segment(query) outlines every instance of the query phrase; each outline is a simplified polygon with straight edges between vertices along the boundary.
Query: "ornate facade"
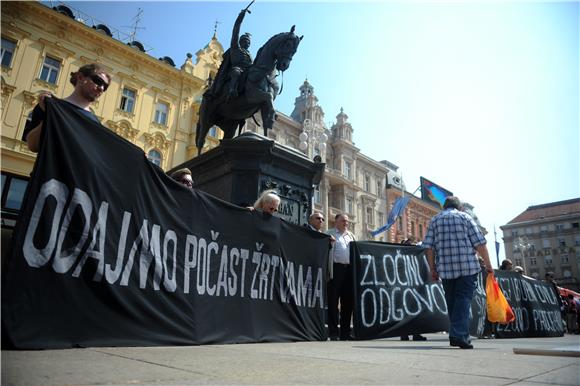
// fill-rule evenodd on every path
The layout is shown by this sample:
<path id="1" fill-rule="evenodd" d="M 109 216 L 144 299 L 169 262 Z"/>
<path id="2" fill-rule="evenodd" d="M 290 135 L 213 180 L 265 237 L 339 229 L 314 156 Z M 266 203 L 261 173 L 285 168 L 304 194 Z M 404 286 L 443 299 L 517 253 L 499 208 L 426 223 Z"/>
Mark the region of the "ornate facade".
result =
<path id="1" fill-rule="evenodd" d="M 347 213 L 351 221 L 351 230 L 359 240 L 371 240 L 394 242 L 400 242 L 411 235 L 421 240 L 431 217 L 439 211 L 430 204 L 408 193 L 412 198 L 398 226 L 394 226 L 387 232 L 372 238 L 370 232 L 385 224 L 387 216 L 396 198 L 401 195 L 401 188 L 389 181 L 388 176 L 396 176 L 398 167 L 387 161 L 376 161 L 365 155 L 353 143 L 353 128 L 342 108 L 333 124 L 329 129 L 324 122 L 324 112 L 319 104 L 312 85 L 306 80 L 299 89 L 300 94 L 295 100 L 295 105 L 290 117 L 278 112 L 278 119 L 268 136 L 282 144 L 301 150 L 310 158 L 315 160 L 320 156 L 320 161 L 326 163 L 325 174 L 315 194 L 313 207 L 325 214 L 327 221 L 323 229 L 334 228 L 334 216 L 339 213 Z M 260 132 L 260 128 L 250 118 L 246 125 L 246 130 Z M 301 140 L 301 133 L 306 133 L 306 141 Z"/>
<path id="2" fill-rule="evenodd" d="M 90 26 L 76 20 L 73 10 L 62 6 L 52 9 L 38 2 L 6 2 L 2 7 L 2 171 L 25 177 L 31 171 L 35 156 L 21 139 L 27 117 L 36 103 L 38 94 L 46 89 L 61 98 L 70 94 L 74 88 L 69 82 L 69 74 L 85 64 L 95 62 L 104 66 L 112 76 L 110 87 L 97 102 L 92 105 L 93 111 L 104 125 L 129 141 L 142 148 L 151 161 L 166 170 L 195 156 L 195 130 L 199 105 L 208 78 L 217 72 L 224 49 L 214 35 L 206 47 L 197 52 L 195 59 L 189 54 L 180 68 L 175 67 L 171 58 L 166 57 L 158 59 L 147 54 L 139 42 L 124 43 L 112 37 L 110 30 L 104 25 Z M 217 131 L 213 131 L 214 136 L 207 139 L 207 148 L 218 145 Z"/>

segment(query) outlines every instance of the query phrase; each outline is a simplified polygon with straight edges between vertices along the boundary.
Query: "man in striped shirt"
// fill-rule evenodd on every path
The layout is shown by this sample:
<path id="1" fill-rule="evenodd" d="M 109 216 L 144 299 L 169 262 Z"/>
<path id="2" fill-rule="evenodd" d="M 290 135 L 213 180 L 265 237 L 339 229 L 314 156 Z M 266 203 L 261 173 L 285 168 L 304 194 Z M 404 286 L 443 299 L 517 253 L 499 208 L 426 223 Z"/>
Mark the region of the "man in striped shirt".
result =
<path id="1" fill-rule="evenodd" d="M 425 238 L 421 246 L 425 247 L 433 281 L 441 279 L 445 293 L 450 324 L 449 335 L 450 345 L 466 349 L 472 349 L 469 331 L 469 318 L 471 303 L 477 280 L 477 276 L 481 269 L 476 253 L 483 257 L 487 272 L 493 274 L 493 270 L 486 245 L 486 240 L 473 219 L 469 214 L 461 211 L 461 202 L 457 197 L 451 196 L 446 198 L 443 211 L 433 217 L 431 221 Z"/>

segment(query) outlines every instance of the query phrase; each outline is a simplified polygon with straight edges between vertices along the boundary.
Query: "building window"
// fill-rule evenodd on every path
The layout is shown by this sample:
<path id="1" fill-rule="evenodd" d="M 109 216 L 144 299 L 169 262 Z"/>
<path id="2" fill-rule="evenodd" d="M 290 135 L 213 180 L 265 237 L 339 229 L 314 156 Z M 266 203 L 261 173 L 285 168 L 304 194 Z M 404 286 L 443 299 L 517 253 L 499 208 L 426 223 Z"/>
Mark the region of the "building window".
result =
<path id="1" fill-rule="evenodd" d="M 122 110 L 126 112 L 131 113 L 134 111 L 135 102 L 136 98 L 136 91 L 126 88 L 124 88 L 122 93 L 120 106 L 118 107 Z"/>
<path id="2" fill-rule="evenodd" d="M 514 237 L 518 236 L 518 231 L 516 230 L 512 230 L 512 236 Z"/>
<path id="3" fill-rule="evenodd" d="M 379 178 L 378 177 L 376 184 L 376 192 L 377 196 L 381 196 L 383 192 L 383 187 L 382 180 Z"/>
<path id="4" fill-rule="evenodd" d="M 563 277 L 568 278 L 572 277 L 572 273 L 569 270 L 565 270 L 563 273 Z"/>
<path id="5" fill-rule="evenodd" d="M 364 174 L 364 188 L 366 192 L 370 192 L 370 184 L 371 184 L 370 180 L 370 176 L 368 174 Z"/>
<path id="6" fill-rule="evenodd" d="M 402 217 L 399 216 L 397 220 L 397 228 L 399 232 L 402 232 L 403 228 Z"/>
<path id="7" fill-rule="evenodd" d="M 351 197 L 347 197 L 346 200 L 346 205 L 347 213 L 349 214 L 353 214 L 353 199 Z"/>
<path id="8" fill-rule="evenodd" d="M 569 262 L 569 258 L 567 254 L 563 254 L 562 256 L 561 254 L 560 261 L 561 259 L 561 264 L 568 264 Z"/>
<path id="9" fill-rule="evenodd" d="M 575 239 L 575 246 L 580 246 L 580 236 L 576 236 Z"/>
<path id="10" fill-rule="evenodd" d="M 563 231 L 565 228 L 564 224 L 556 224 L 556 231 Z"/>
<path id="11" fill-rule="evenodd" d="M 314 190 L 314 202 L 315 204 L 319 204 L 321 203 L 321 199 L 320 188 L 318 187 L 317 186 Z"/>
<path id="12" fill-rule="evenodd" d="M 548 231 L 548 226 L 546 225 L 542 225 L 540 228 L 540 233 L 547 233 Z"/>
<path id="13" fill-rule="evenodd" d="M 559 239 L 558 237 L 558 246 L 560 247 L 564 247 L 566 246 L 566 242 L 565 238 L 560 237 Z"/>
<path id="14" fill-rule="evenodd" d="M 380 226 L 384 225 L 385 224 L 384 221 L 384 213 L 382 212 L 377 212 L 378 224 Z"/>
<path id="15" fill-rule="evenodd" d="M 2 173 L 1 176 L 2 193 L 1 194 L 2 201 L 1 206 L 3 211 L 7 209 L 9 210 L 16 211 L 20 210 L 28 183 L 28 180 L 23 178 Z"/>
<path id="16" fill-rule="evenodd" d="M 542 240 L 543 249 L 544 248 L 550 248 L 551 246 L 550 240 L 546 239 Z"/>
<path id="17" fill-rule="evenodd" d="M 149 161 L 158 166 L 161 166 L 162 157 L 160 152 L 154 149 L 153 149 L 149 151 L 147 157 Z"/>
<path id="18" fill-rule="evenodd" d="M 573 222 L 575 223 L 571 223 L 571 227 L 575 229 L 576 229 L 580 228 L 580 223 L 578 222 Z"/>
<path id="19" fill-rule="evenodd" d="M 423 225 L 421 224 L 419 224 L 419 237 L 422 241 L 423 237 Z"/>
<path id="20" fill-rule="evenodd" d="M 347 179 L 351 179 L 352 170 L 352 166 L 350 162 L 348 161 L 344 161 L 344 175 L 345 175 Z"/>
<path id="21" fill-rule="evenodd" d="M 515 265 L 521 266 L 522 264 L 522 259 L 519 258 L 515 258 Z"/>
<path id="22" fill-rule="evenodd" d="M 525 233 L 528 235 L 533 233 L 533 231 L 531 227 L 528 227 L 525 229 Z"/>
<path id="23" fill-rule="evenodd" d="M 212 126 L 209 130 L 208 135 L 212 137 L 217 138 L 218 136 L 217 128 L 216 126 Z"/>
<path id="24" fill-rule="evenodd" d="M 40 79 L 48 83 L 56 84 L 59 73 L 60 72 L 61 64 L 60 60 L 53 58 L 49 56 L 46 56 L 42 67 L 40 75 Z"/>
<path id="25" fill-rule="evenodd" d="M 544 248 L 544 255 L 547 255 L 551 253 L 551 248 Z"/>
<path id="26" fill-rule="evenodd" d="M 544 257 L 545 265 L 546 266 L 551 266 L 553 265 L 553 261 L 552 256 L 546 256 Z"/>
<path id="27" fill-rule="evenodd" d="M 411 221 L 411 233 L 412 235 L 416 234 L 415 227 L 415 222 L 413 221 Z"/>
<path id="28" fill-rule="evenodd" d="M 154 121 L 158 124 L 166 126 L 167 125 L 167 121 L 169 109 L 169 105 L 167 103 L 159 102 L 156 105 Z"/>
<path id="29" fill-rule="evenodd" d="M 12 62 L 12 60 L 16 47 L 16 43 L 8 39 L 2 38 L 1 45 L 1 65 L 5 67 L 10 67 Z"/>
<path id="30" fill-rule="evenodd" d="M 369 207 L 367 207 L 366 212 L 366 220 L 367 224 L 372 225 L 373 225 L 373 208 Z"/>
<path id="31" fill-rule="evenodd" d="M 530 263 L 532 266 L 536 266 L 537 264 L 537 259 L 535 257 L 531 257 L 530 259 Z"/>
<path id="32" fill-rule="evenodd" d="M 321 156 L 321 152 L 319 147 L 320 146 L 316 145 L 313 150 L 314 157 L 315 156 Z"/>

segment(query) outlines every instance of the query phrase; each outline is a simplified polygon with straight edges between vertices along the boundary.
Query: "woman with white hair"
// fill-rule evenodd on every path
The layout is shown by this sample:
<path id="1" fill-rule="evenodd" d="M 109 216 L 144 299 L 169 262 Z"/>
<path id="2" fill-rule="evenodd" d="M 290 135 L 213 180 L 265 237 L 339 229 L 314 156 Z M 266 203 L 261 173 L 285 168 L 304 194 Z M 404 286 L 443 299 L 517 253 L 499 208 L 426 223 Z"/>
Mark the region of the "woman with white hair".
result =
<path id="1" fill-rule="evenodd" d="M 276 191 L 272 189 L 263 192 L 258 198 L 250 209 L 255 209 L 260 210 L 266 213 L 273 214 L 278 211 L 278 208 L 280 204 L 281 200 Z"/>

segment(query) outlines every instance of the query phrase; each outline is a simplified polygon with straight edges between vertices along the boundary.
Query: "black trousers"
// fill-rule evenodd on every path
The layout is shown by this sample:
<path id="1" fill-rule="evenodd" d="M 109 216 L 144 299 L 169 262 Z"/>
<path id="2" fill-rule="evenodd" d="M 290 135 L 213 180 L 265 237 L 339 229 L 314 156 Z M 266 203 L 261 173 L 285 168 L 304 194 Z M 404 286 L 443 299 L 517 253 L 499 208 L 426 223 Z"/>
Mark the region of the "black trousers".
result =
<path id="1" fill-rule="evenodd" d="M 333 279 L 328 282 L 328 318 L 329 334 L 331 337 L 338 336 L 342 339 L 347 339 L 350 335 L 350 327 L 353 310 L 353 288 L 352 265 L 333 263 Z M 338 327 L 338 307 L 340 301 L 340 334 Z"/>

